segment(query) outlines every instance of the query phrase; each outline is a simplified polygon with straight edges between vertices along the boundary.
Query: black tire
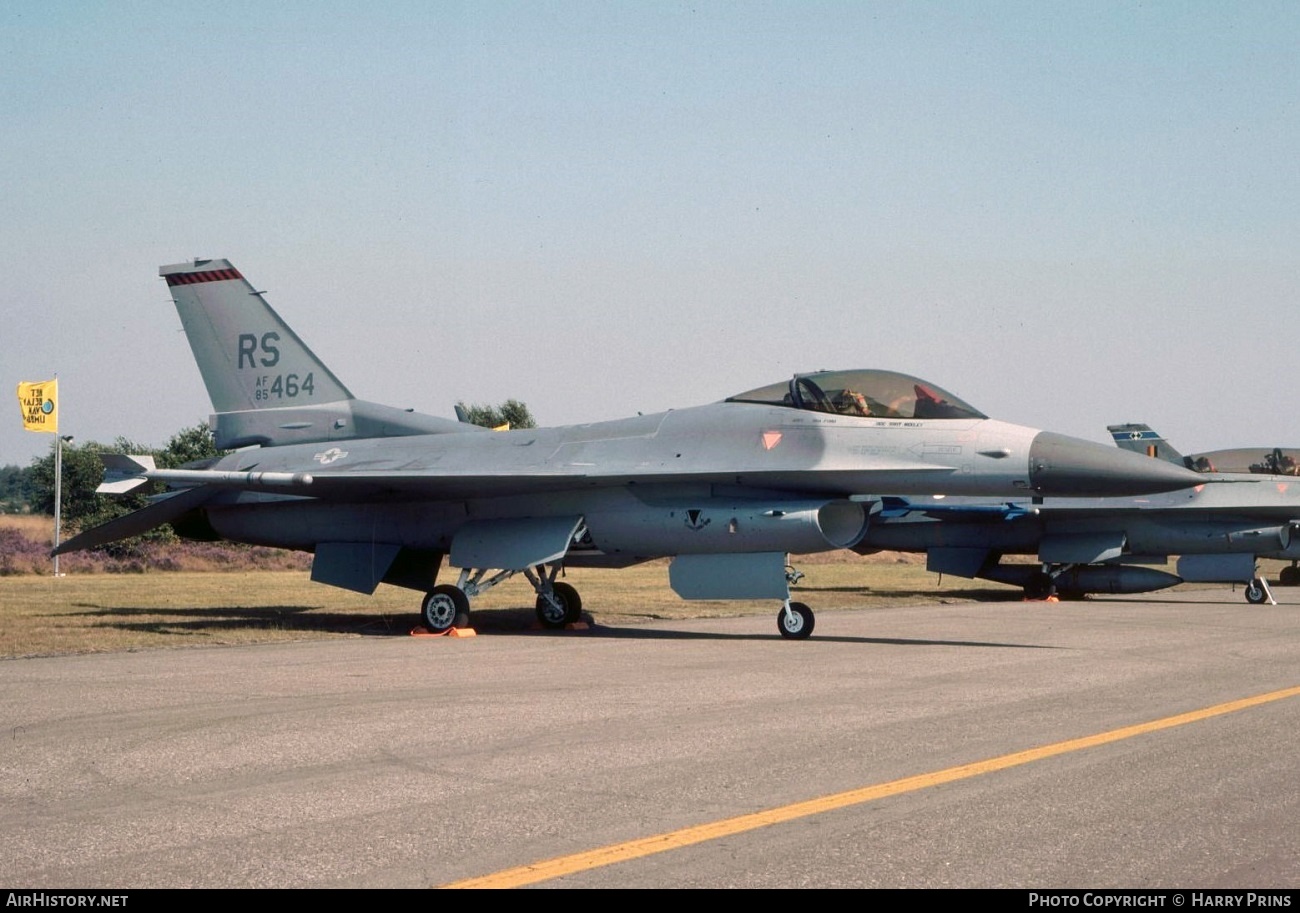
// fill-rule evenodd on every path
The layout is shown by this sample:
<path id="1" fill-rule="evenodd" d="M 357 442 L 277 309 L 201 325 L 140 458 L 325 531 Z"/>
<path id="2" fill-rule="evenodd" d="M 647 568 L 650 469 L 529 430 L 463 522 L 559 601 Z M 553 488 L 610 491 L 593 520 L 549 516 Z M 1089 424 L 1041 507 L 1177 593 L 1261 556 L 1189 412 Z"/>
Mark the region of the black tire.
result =
<path id="1" fill-rule="evenodd" d="M 1044 572 L 1035 572 L 1024 586 L 1025 599 L 1034 600 L 1044 600 L 1056 593 L 1055 583 L 1051 575 Z"/>
<path id="2" fill-rule="evenodd" d="M 1300 583 L 1300 567 L 1289 566 L 1281 569 L 1279 573 L 1278 584 L 1285 586 L 1295 586 Z"/>
<path id="3" fill-rule="evenodd" d="M 806 604 L 791 602 L 789 606 L 790 613 L 783 607 L 778 612 L 778 630 L 782 637 L 788 639 L 807 639 L 813 631 L 815 620 L 813 612 Z"/>
<path id="4" fill-rule="evenodd" d="M 1258 579 L 1254 579 L 1247 584 L 1245 590 L 1245 598 L 1248 603 L 1256 605 L 1267 602 L 1267 592 L 1265 588 Z"/>
<path id="5" fill-rule="evenodd" d="M 544 628 L 559 629 L 581 620 L 582 606 L 580 597 L 575 587 L 563 582 L 555 582 L 551 586 L 552 598 L 548 598 L 545 594 L 539 594 L 536 601 L 536 616 Z"/>
<path id="6" fill-rule="evenodd" d="M 467 620 L 469 612 L 469 599 L 461 589 L 452 585 L 438 585 L 424 597 L 421 611 L 422 619 L 426 628 L 433 633 L 443 633 L 455 625 L 458 617 L 463 616 Z"/>

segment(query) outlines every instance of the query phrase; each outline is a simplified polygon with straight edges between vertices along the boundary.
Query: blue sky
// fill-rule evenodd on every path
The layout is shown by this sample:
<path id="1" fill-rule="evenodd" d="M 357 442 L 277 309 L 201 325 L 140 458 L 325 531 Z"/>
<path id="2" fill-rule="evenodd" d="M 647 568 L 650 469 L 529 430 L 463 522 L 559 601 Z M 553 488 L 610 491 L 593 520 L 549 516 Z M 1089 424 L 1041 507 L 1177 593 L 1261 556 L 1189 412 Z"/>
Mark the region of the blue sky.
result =
<path id="1" fill-rule="evenodd" d="M 62 433 L 158 446 L 211 411 L 157 267 L 198 257 L 228 257 L 359 397 L 451 417 L 453 404 L 523 400 L 542 425 L 592 421 L 709 402 L 807 370 L 878 367 L 924 376 L 995 417 L 1106 442 L 1106 423 L 1147 421 L 1184 451 L 1300 442 L 1292 417 L 1300 271 L 1300 5 L 1293 2 L 302 3 L 14 2 L 0 5 L 0 263 L 0 378 L 10 391 L 9 421 L 0 422 L 0 466 L 47 453 L 53 436 L 22 430 L 15 384 L 59 376 Z"/>

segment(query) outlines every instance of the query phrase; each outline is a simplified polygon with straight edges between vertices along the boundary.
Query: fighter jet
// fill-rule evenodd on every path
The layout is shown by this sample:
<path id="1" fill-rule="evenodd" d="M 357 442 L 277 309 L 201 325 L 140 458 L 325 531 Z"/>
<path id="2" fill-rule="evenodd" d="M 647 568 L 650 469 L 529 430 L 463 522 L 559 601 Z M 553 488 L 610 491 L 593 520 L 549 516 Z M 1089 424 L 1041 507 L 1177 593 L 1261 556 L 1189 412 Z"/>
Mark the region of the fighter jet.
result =
<path id="1" fill-rule="evenodd" d="M 1222 449 L 1184 456 L 1146 424 L 1130 424 L 1107 426 L 1116 444 L 1122 448 L 1162 458 L 1203 473 L 1245 474 L 1300 477 L 1300 451 L 1295 448 L 1263 447 Z M 1280 570 L 1277 582 L 1284 586 L 1300 586 L 1300 541 L 1295 548 L 1287 547 L 1277 551 L 1261 551 L 1257 557 L 1291 561 L 1290 565 Z M 1255 584 L 1247 586 L 1247 597 L 1258 596 Z M 1286 480 L 1278 480 L 1276 485 L 1290 487 Z M 1260 584 L 1267 590 L 1267 584 L 1261 580 Z"/>
<path id="2" fill-rule="evenodd" d="M 1091 593 L 1134 593 L 1154 591 L 1186 582 L 1242 582 L 1248 603 L 1275 602 L 1266 580 L 1257 573 L 1258 558 L 1300 559 L 1300 480 L 1283 471 L 1287 463 L 1262 459 L 1260 451 L 1221 451 L 1184 457 L 1145 424 L 1107 426 L 1119 447 L 1178 465 L 1198 467 L 1205 484 L 1188 489 L 1129 498 L 1066 499 L 1050 498 L 995 502 L 984 499 L 927 497 L 885 498 L 855 550 L 861 553 L 883 550 L 926 552 L 929 570 L 969 578 L 987 579 L 1022 587 L 1027 598 L 1076 597 Z M 1037 563 L 1003 563 L 1006 555 L 1036 555 Z M 1177 555 L 1176 574 L 1146 565 L 1164 564 Z M 1282 583 L 1295 583 L 1298 573 L 1294 565 L 1281 575 Z M 1220 465 L 1237 468 L 1234 472 L 1214 471 Z"/>
<path id="3" fill-rule="evenodd" d="M 228 260 L 199 260 L 160 267 L 216 412 L 209 418 L 218 448 L 235 451 L 202 466 L 162 471 L 146 458 L 106 457 L 105 492 L 125 492 L 152 480 L 170 487 L 145 508 L 69 539 L 58 552 L 90 548 L 170 522 L 181 536 L 256 544 L 312 552 L 311 579 L 369 595 L 383 582 L 420 591 L 422 626 L 435 634 L 469 626 L 470 600 L 518 573 L 535 589 L 537 619 L 546 628 L 562 628 L 581 620 L 581 596 L 559 577 L 567 566 L 620 567 L 667 556 L 671 589 L 685 599 L 777 599 L 778 633 L 789 640 L 809 637 L 815 622 L 810 608 L 790 599 L 787 555 L 848 548 L 862 540 L 874 499 L 883 494 L 922 491 L 957 495 L 1096 496 L 1175 490 L 1202 481 L 1192 470 L 1101 444 L 995 420 L 933 383 L 888 370 L 832 370 L 803 373 L 703 405 L 591 424 L 498 431 L 357 399 L 311 351 Z M 437 581 L 444 562 L 458 573 L 455 583 Z"/>
<path id="4" fill-rule="evenodd" d="M 1129 423 L 1107 426 L 1114 441 L 1121 448 L 1166 460 L 1203 473 L 1244 473 L 1286 476 L 1300 476 L 1300 452 L 1292 448 L 1273 447 L 1269 448 L 1233 448 L 1188 455 L 1183 455 L 1158 433 L 1145 424 Z"/>

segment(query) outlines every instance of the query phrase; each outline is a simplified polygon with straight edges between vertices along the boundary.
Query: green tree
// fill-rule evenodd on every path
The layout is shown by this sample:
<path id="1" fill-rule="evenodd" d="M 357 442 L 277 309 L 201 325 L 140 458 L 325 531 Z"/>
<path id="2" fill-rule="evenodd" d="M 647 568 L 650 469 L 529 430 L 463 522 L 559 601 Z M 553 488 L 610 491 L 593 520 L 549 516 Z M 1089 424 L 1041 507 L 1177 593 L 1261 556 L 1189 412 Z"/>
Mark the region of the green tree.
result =
<path id="1" fill-rule="evenodd" d="M 467 422 L 485 427 L 495 428 L 507 423 L 511 429 L 536 427 L 536 423 L 525 404 L 514 399 L 509 399 L 497 406 L 479 404 L 467 405 L 462 401 L 457 403 L 457 411 Z"/>
<path id="2" fill-rule="evenodd" d="M 33 490 L 30 467 L 21 467 L 15 464 L 0 466 L 0 512 L 9 513 L 22 513 L 32 509 Z"/>
<path id="3" fill-rule="evenodd" d="M 166 446 L 156 454 L 157 463 L 160 468 L 192 468 L 220 457 L 229 451 L 217 450 L 213 431 L 205 424 L 199 424 L 179 432 L 171 438 Z"/>

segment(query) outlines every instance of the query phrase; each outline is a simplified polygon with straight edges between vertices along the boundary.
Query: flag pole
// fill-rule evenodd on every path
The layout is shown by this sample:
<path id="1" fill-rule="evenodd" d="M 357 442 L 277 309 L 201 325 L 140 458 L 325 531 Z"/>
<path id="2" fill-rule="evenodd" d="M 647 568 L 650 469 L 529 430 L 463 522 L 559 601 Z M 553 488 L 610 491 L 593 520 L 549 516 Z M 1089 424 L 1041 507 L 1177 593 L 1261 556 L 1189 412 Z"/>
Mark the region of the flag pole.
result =
<path id="1" fill-rule="evenodd" d="M 61 576 L 59 569 L 59 556 L 56 551 L 60 543 L 62 510 L 61 501 L 62 477 L 62 452 L 64 443 L 73 441 L 73 436 L 62 434 L 58 428 L 58 420 L 56 411 L 55 428 L 56 440 L 55 499 L 54 534 L 53 539 L 55 552 L 53 556 L 53 574 L 56 578 Z M 57 385 L 58 374 L 54 374 L 54 381 Z"/>
<path id="2" fill-rule="evenodd" d="M 62 456 L 63 435 L 56 433 L 55 476 L 54 494 L 55 492 L 53 542 L 54 546 L 53 563 L 53 577 L 59 577 L 59 556 L 57 551 L 60 541 Z"/>

